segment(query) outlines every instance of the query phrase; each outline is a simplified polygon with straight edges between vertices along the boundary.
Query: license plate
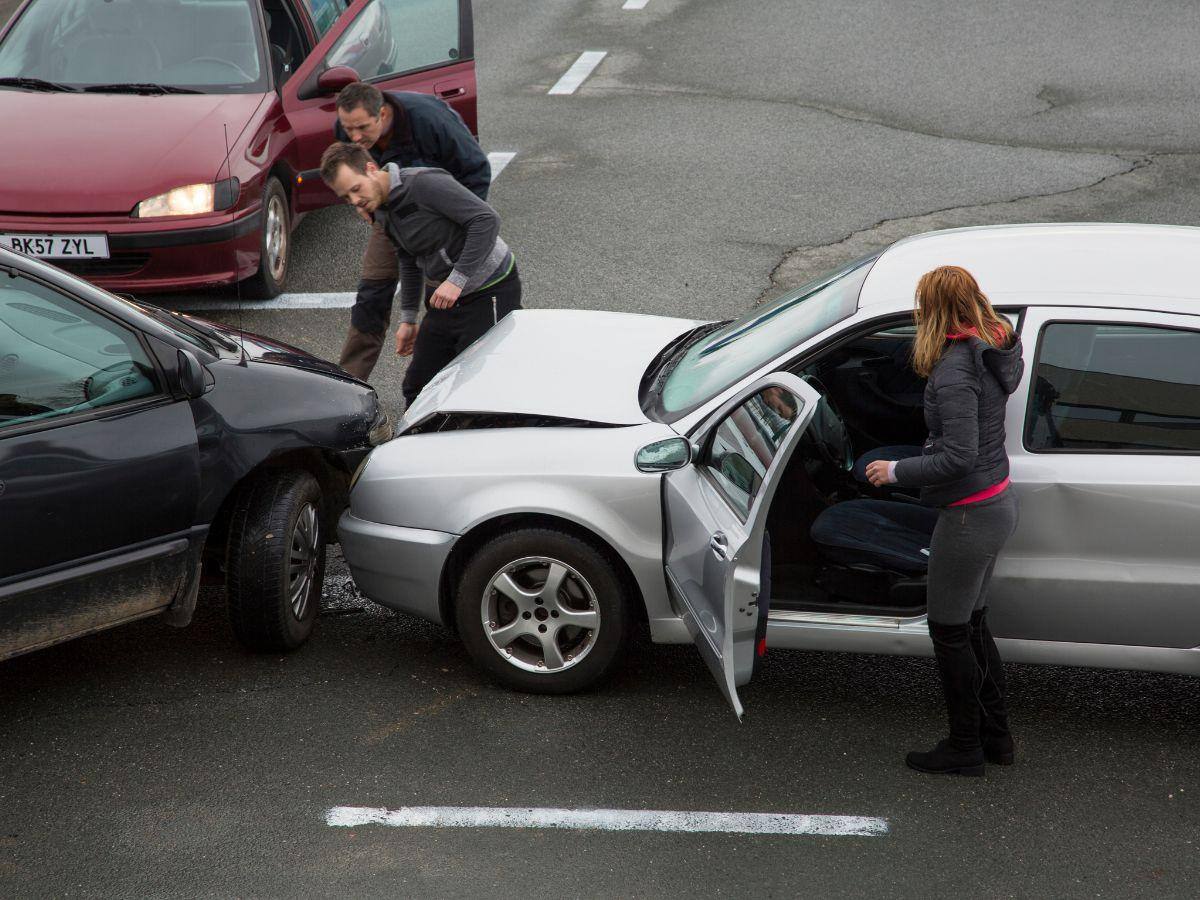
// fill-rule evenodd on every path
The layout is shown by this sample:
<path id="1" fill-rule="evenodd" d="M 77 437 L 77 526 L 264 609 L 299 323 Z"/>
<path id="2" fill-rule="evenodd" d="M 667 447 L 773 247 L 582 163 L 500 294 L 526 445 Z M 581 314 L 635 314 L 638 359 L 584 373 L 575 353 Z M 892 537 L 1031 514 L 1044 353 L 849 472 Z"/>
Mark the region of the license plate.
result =
<path id="1" fill-rule="evenodd" d="M 10 234 L 0 234 L 0 245 L 37 257 L 47 259 L 67 259 L 78 258 L 109 259 L 109 250 L 107 236 L 103 234 L 82 234 L 66 235 L 44 234 Z"/>

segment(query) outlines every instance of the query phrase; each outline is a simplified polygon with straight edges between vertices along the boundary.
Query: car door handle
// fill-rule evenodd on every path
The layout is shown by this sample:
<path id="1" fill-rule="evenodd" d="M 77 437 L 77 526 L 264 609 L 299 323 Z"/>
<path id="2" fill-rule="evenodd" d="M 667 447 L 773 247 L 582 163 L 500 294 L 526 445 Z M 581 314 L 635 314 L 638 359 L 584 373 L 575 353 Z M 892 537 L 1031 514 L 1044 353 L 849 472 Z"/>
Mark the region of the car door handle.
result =
<path id="1" fill-rule="evenodd" d="M 709 545 L 711 550 L 718 559 L 724 560 L 728 558 L 728 542 L 726 536 L 719 532 L 711 536 Z"/>
<path id="2" fill-rule="evenodd" d="M 444 99 L 448 99 L 460 96 L 466 93 L 466 88 L 462 86 L 443 88 L 439 86 L 435 89 L 438 96 Z"/>

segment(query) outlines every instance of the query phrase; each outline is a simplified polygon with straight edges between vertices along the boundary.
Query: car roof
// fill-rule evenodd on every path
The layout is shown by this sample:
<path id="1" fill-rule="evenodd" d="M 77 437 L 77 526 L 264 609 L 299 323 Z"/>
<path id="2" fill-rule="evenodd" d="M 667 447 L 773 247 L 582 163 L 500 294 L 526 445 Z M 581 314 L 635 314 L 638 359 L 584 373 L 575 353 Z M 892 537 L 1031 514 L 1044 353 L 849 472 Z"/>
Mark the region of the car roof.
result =
<path id="1" fill-rule="evenodd" d="M 964 228 L 927 233 L 903 239 L 887 249 L 874 264 L 860 292 L 859 308 L 902 300 L 911 305 L 919 276 L 940 265 L 959 265 L 971 271 L 988 297 L 997 305 L 1053 297 L 1056 305 L 1125 306 L 1132 297 L 1194 300 L 1200 313 L 1200 228 L 1163 225 L 1076 223 L 1011 225 Z"/>

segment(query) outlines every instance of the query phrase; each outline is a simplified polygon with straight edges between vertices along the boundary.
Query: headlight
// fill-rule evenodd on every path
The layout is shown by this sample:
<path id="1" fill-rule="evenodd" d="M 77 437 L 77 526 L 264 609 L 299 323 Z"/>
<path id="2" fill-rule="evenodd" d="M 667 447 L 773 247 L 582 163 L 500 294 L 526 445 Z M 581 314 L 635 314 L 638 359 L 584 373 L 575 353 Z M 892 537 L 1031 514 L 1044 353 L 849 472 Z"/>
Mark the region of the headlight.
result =
<path id="1" fill-rule="evenodd" d="M 134 208 L 133 215 L 140 218 L 167 216 L 199 215 L 230 208 L 236 203 L 240 186 L 237 178 L 229 178 L 217 183 L 196 184 L 180 187 L 142 201 Z"/>
<path id="2" fill-rule="evenodd" d="M 175 189 L 140 202 L 135 209 L 135 215 L 141 218 L 163 216 L 193 215 L 214 212 L 214 184 L 196 184 Z"/>
<path id="3" fill-rule="evenodd" d="M 353 474 L 349 484 L 349 489 L 352 490 L 359 479 L 371 458 L 369 453 L 360 463 Z"/>
<path id="4" fill-rule="evenodd" d="M 386 413 L 381 410 L 368 434 L 368 441 L 372 448 L 388 441 L 393 437 L 394 431 L 392 424 Z"/>

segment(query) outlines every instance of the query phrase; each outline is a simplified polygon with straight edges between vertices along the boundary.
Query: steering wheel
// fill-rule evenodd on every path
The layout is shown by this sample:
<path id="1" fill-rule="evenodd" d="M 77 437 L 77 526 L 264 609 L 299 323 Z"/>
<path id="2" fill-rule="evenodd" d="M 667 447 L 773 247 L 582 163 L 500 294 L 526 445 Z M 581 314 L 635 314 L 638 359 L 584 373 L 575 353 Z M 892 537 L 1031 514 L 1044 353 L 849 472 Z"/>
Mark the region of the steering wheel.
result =
<path id="1" fill-rule="evenodd" d="M 224 59 L 208 56 L 203 56 L 190 59 L 183 65 L 189 65 L 193 63 L 213 63 L 227 67 L 233 70 L 247 82 L 251 82 L 255 80 L 251 75 L 234 62 Z"/>
<path id="2" fill-rule="evenodd" d="M 849 473 L 853 468 L 855 456 L 850 435 L 843 418 L 822 384 L 814 375 L 802 375 L 802 379 L 820 395 L 813 418 L 800 440 L 807 451 L 805 457 L 818 459 L 842 474 Z"/>

